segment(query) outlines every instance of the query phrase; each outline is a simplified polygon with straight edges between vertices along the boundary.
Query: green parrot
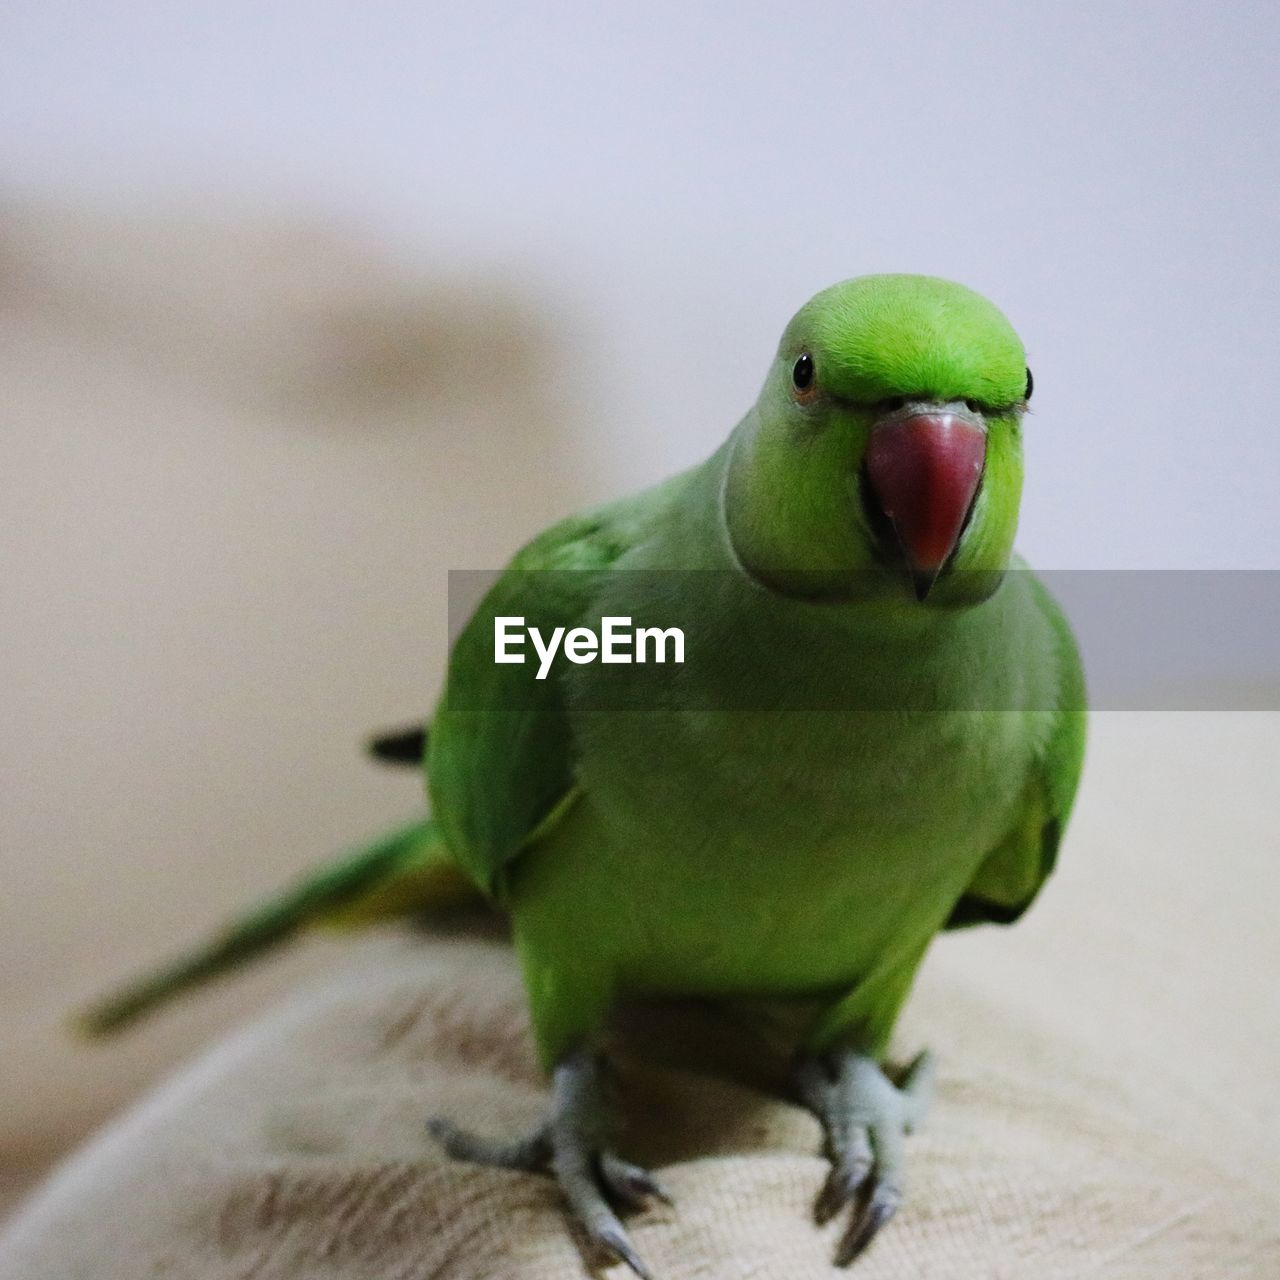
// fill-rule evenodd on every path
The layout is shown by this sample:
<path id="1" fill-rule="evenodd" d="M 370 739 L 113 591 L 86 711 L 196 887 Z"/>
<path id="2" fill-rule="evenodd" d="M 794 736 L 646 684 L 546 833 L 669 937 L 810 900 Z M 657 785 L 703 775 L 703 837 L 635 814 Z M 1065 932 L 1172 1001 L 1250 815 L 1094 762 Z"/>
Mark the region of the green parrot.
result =
<path id="1" fill-rule="evenodd" d="M 903 1137 L 923 1118 L 934 1068 L 924 1053 L 896 1080 L 882 1066 L 890 1035 L 930 941 L 948 927 L 1017 919 L 1051 872 L 1077 786 L 1084 746 L 1084 681 L 1072 632 L 1045 588 L 1012 554 L 1023 472 L 1021 430 L 1033 383 L 1020 339 L 996 306 L 959 284 L 920 275 L 876 275 L 843 282 L 813 297 L 788 324 L 755 404 L 711 458 L 660 485 L 554 524 L 517 553 L 453 645 L 443 694 L 431 722 L 379 740 L 382 757 L 425 763 L 431 817 L 337 862 L 219 935 L 207 947 L 93 1007 L 84 1022 L 95 1033 L 117 1028 L 173 994 L 319 923 L 379 921 L 482 894 L 509 916 L 540 1059 L 552 1077 L 549 1111 L 532 1133 L 511 1141 L 480 1137 L 438 1118 L 430 1128 L 453 1158 L 550 1173 L 588 1238 L 643 1277 L 649 1276 L 617 1213 L 666 1194 L 654 1177 L 610 1148 L 603 1081 L 610 1013 L 626 998 L 663 995 L 776 1000 L 814 1010 L 794 1047 L 794 1094 L 822 1123 L 832 1167 L 814 1209 L 820 1222 L 848 1211 L 835 1262 L 847 1266 L 893 1215 L 903 1197 Z M 682 629 L 687 660 L 655 665 L 556 660 L 550 672 L 497 656 L 496 631 L 515 618 L 549 636 L 622 618 Z"/>

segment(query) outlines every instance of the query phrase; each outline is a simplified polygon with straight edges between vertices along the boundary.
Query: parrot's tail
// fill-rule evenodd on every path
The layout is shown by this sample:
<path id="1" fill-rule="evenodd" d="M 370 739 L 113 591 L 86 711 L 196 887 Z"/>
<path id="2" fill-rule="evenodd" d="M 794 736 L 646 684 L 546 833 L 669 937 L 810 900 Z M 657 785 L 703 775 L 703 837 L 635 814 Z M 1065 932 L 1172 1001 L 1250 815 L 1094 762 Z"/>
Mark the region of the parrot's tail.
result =
<path id="1" fill-rule="evenodd" d="M 118 1031 L 178 994 L 229 972 L 311 928 L 328 925 L 342 927 L 457 906 L 480 900 L 480 893 L 460 869 L 449 861 L 434 825 L 428 820 L 413 824 L 330 863 L 245 916 L 230 923 L 204 945 L 111 994 L 83 1011 L 75 1021 L 81 1033 L 95 1037 Z"/>

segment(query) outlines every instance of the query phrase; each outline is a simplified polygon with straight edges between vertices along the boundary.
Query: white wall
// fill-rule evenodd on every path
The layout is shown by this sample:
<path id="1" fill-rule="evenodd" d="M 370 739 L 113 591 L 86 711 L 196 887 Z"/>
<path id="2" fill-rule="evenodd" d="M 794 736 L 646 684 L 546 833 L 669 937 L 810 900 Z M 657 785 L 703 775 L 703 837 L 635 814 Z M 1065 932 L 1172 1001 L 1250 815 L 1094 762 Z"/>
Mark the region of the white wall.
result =
<path id="1" fill-rule="evenodd" d="M 565 301 L 564 326 L 581 348 L 584 395 L 609 387 L 581 447 L 601 495 L 679 467 L 712 448 L 753 396 L 781 324 L 807 295 L 837 278 L 879 269 L 917 270 L 959 277 L 1002 303 L 1026 337 L 1038 381 L 1022 548 L 1036 562 L 1058 566 L 1276 567 L 1280 560 L 1280 438 L 1273 406 L 1280 291 L 1277 287 L 1277 10 L 1261 3 L 1077 4 L 536 4 L 134 3 L 9 5 L 0 34 L 0 161 L 20 189 L 90 191 L 127 202 L 154 197 L 318 205 L 438 261 L 498 263 Z"/>

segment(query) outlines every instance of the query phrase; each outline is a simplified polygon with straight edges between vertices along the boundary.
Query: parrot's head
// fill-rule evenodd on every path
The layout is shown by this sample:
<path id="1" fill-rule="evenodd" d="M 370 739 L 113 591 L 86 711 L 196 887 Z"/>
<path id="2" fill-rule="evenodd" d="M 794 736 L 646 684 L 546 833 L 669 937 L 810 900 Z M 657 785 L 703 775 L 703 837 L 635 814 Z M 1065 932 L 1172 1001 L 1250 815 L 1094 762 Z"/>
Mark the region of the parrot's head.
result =
<path id="1" fill-rule="evenodd" d="M 875 275 L 840 283 L 812 298 L 789 323 L 759 398 L 733 436 L 725 496 L 725 522 L 736 556 L 746 572 L 775 591 L 827 599 L 888 595 L 950 608 L 975 603 L 995 591 L 1011 557 L 1022 483 L 1021 421 L 1033 388 L 1023 346 L 1009 322 L 991 302 L 959 284 L 918 275 Z"/>

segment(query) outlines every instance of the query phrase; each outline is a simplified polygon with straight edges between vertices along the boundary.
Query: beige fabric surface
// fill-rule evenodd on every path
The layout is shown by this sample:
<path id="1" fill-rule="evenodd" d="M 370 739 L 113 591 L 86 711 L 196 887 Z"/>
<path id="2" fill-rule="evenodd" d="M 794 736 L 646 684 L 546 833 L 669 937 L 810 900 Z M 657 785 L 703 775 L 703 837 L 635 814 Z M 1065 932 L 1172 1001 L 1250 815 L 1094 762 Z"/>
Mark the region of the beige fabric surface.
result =
<path id="1" fill-rule="evenodd" d="M 930 1042 L 941 1058 L 940 1093 L 927 1130 L 911 1140 L 909 1204 L 854 1272 L 863 1280 L 1275 1280 L 1280 1274 L 1280 1103 L 1275 766 L 1280 757 L 1280 717 L 1268 714 L 1099 716 L 1079 815 L 1051 890 L 1021 926 L 949 937 L 934 947 L 899 1032 L 899 1056 Z M 423 1135 L 424 1117 L 439 1110 L 491 1131 L 515 1130 L 537 1117 L 546 1091 L 532 1064 L 516 968 L 501 937 L 454 932 L 454 936 L 369 938 L 333 976 L 221 1045 L 108 1130 L 57 1174 L 0 1237 L 2 1280 L 358 1280 L 438 1280 L 581 1277 L 585 1262 L 565 1229 L 547 1179 L 447 1164 Z M 814 1229 L 807 1216 L 824 1171 L 815 1121 L 775 1095 L 777 1063 L 758 1022 L 696 1005 L 633 1014 L 620 1032 L 619 1083 L 628 1121 L 622 1149 L 659 1167 L 678 1204 L 633 1219 L 634 1239 L 663 1280 L 798 1280 L 829 1275 L 835 1228 Z"/>
<path id="2" fill-rule="evenodd" d="M 296 956 L 148 1027 L 108 1057 L 83 1062 L 66 1052 L 66 1009 L 308 865 L 418 811 L 421 783 L 361 761 L 364 733 L 427 710 L 447 647 L 446 569 L 498 565 L 529 535 L 585 500 L 573 435 L 577 409 L 559 395 L 570 317 L 543 318 L 543 306 L 502 273 L 481 279 L 423 248 L 418 261 L 322 216 L 211 208 L 107 212 L 12 202 L 0 195 L 0 352 L 4 453 L 0 474 L 0 1213 L 9 1197 L 193 1047 L 298 980 L 322 955 Z M 483 353 L 484 378 L 460 375 Z"/>

